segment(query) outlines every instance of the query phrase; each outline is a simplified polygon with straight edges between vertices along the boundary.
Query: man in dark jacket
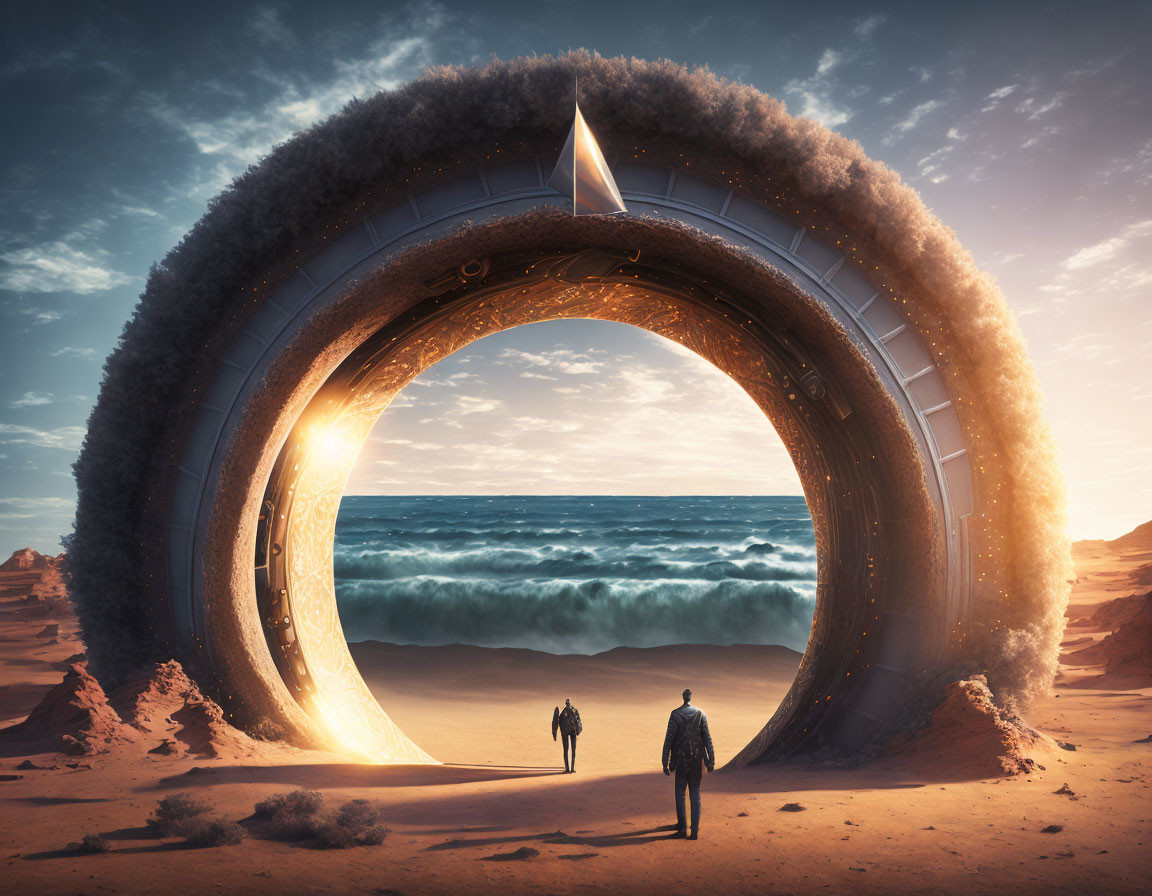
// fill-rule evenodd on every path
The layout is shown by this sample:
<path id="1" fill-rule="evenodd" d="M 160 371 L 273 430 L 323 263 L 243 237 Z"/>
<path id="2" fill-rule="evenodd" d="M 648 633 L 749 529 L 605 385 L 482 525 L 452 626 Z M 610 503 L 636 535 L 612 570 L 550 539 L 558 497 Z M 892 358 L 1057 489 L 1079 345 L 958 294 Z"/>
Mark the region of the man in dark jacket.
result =
<path id="1" fill-rule="evenodd" d="M 683 705 L 671 712 L 662 752 L 662 764 L 665 775 L 670 775 L 670 766 L 675 769 L 675 793 L 678 837 L 687 836 L 684 796 L 687 787 L 691 806 L 691 833 L 689 839 L 698 840 L 700 812 L 700 787 L 704 765 L 710 772 L 714 771 L 715 759 L 713 746 L 705 713 L 690 704 L 692 693 L 689 688 L 683 691 Z"/>
<path id="2" fill-rule="evenodd" d="M 577 736 L 583 731 L 579 713 L 576 707 L 572 705 L 570 699 L 565 699 L 565 707 L 562 711 L 557 707 L 554 711 L 552 727 L 554 741 L 558 730 L 562 737 L 565 768 L 565 773 L 574 773 L 576 745 Z M 571 765 L 569 765 L 569 743 L 571 747 Z"/>

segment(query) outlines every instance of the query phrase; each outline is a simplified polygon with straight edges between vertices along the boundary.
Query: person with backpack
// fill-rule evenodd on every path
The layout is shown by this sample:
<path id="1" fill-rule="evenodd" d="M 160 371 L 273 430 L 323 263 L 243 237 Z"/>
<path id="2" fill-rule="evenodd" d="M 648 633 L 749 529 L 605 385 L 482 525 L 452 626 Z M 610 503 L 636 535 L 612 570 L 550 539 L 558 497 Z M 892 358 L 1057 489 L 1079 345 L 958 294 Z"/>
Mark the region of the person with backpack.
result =
<path id="1" fill-rule="evenodd" d="M 565 768 L 565 773 L 574 773 L 576 745 L 577 736 L 582 733 L 582 724 L 579 713 L 576 707 L 572 705 L 570 699 L 566 699 L 564 711 L 555 707 L 552 724 L 552 731 L 555 742 L 558 730 L 562 737 Z M 571 744 L 571 767 L 569 763 L 569 744 Z"/>
<path id="2" fill-rule="evenodd" d="M 669 775 L 674 767 L 675 777 L 674 791 L 676 804 L 677 830 L 676 836 L 697 840 L 701 808 L 700 787 L 704 766 L 713 773 L 715 764 L 714 750 L 705 713 L 690 703 L 692 696 L 690 688 L 683 691 L 683 705 L 671 712 L 662 752 L 662 763 L 664 774 Z M 685 819 L 685 789 L 687 789 L 691 806 L 691 832 L 689 836 Z"/>

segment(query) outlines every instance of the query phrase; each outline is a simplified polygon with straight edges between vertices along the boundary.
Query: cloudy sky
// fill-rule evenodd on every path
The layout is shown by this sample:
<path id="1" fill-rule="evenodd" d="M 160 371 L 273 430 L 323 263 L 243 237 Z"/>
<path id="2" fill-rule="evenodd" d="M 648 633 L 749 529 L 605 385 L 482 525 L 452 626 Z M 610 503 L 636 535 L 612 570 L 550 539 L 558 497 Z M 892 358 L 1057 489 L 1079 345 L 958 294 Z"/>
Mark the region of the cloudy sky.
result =
<path id="1" fill-rule="evenodd" d="M 673 58 L 761 88 L 856 140 L 903 176 L 1001 284 L 1020 320 L 1041 377 L 1069 485 L 1073 536 L 1115 536 L 1152 516 L 1152 62 L 1147 50 L 1152 4 L 1138 3 L 777 3 L 600 4 L 593 2 L 389 3 L 332 1 L 325 3 L 6 3 L 0 15 L 0 103 L 5 119 L 0 168 L 0 552 L 29 543 L 50 550 L 70 525 L 74 494 L 70 470 L 99 384 L 101 365 L 130 314 L 150 264 L 177 242 L 223 185 L 277 143 L 357 97 L 401 83 L 431 64 L 483 62 L 491 57 L 588 47 L 604 54 Z M 652 493 L 795 492 L 795 478 L 769 429 L 734 388 L 651 336 L 606 324 L 532 326 L 496 336 L 427 374 L 386 416 L 355 474 L 353 489 L 414 492 L 417 478 L 432 490 Z M 726 470 L 753 455 L 765 474 L 754 483 L 734 483 Z M 515 479 L 528 465 L 538 471 L 533 481 Z"/>

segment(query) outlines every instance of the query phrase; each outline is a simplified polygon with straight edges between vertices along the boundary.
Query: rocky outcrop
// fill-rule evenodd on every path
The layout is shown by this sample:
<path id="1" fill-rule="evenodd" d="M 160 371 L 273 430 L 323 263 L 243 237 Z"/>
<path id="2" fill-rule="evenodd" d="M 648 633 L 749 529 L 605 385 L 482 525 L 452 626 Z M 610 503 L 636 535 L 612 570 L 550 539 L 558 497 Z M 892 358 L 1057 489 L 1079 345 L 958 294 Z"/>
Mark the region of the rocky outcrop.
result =
<path id="1" fill-rule="evenodd" d="M 1044 766 L 1040 763 L 1054 752 L 1055 742 L 1027 725 L 1019 716 L 996 705 L 984 677 L 976 676 L 970 679 L 953 682 L 946 687 L 944 699 L 932 714 L 930 722 L 924 729 L 897 737 L 885 751 L 885 756 L 914 766 L 924 772 L 938 771 L 950 777 L 1002 777 L 1028 773 Z"/>
<path id="2" fill-rule="evenodd" d="M 201 696 L 198 688 L 188 677 L 178 662 L 171 660 L 138 671 L 111 695 L 110 704 L 124 722 L 144 734 L 166 736 L 172 733 L 175 726 L 171 716 L 183 707 L 189 695 Z"/>
<path id="3" fill-rule="evenodd" d="M 1117 618 L 1122 620 L 1111 633 L 1098 642 L 1072 654 L 1066 662 L 1078 665 L 1103 665 L 1102 685 L 1152 687 L 1152 592 L 1142 595 L 1110 602 L 1117 605 L 1124 600 L 1123 611 Z"/>
<path id="4" fill-rule="evenodd" d="M 1140 613 L 1142 607 L 1148 600 L 1148 595 L 1133 594 L 1128 596 L 1114 599 L 1099 606 L 1084 623 L 1096 631 L 1113 631 L 1134 618 Z"/>
<path id="5" fill-rule="evenodd" d="M 0 565 L 0 571 L 9 572 L 46 569 L 51 568 L 59 568 L 64 555 L 54 557 L 43 555 L 29 547 L 14 552 L 9 559 Z"/>
<path id="6" fill-rule="evenodd" d="M 62 682 L 50 691 L 24 722 L 0 732 L 0 744 L 24 753 L 57 751 L 77 755 L 89 755 L 117 750 L 131 750 L 176 757 L 231 758 L 251 757 L 273 748 L 254 740 L 228 723 L 220 706 L 202 694 L 177 661 L 169 661 L 138 672 L 109 697 L 89 673 L 85 662 L 71 663 Z"/>
<path id="7" fill-rule="evenodd" d="M 150 745 L 157 741 L 160 745 L 148 752 L 164 755 L 191 755 L 208 758 L 249 756 L 259 749 L 259 743 L 228 723 L 220 706 L 203 694 L 177 661 L 171 660 L 138 672 L 113 693 L 110 702 L 123 721 L 147 737 Z"/>
<path id="8" fill-rule="evenodd" d="M 209 758 L 237 758 L 253 756 L 265 747 L 228 723 L 220 706 L 197 692 L 187 697 L 182 708 L 172 715 L 173 720 L 179 726 L 175 733 L 179 743 L 183 745 L 187 753 Z"/>
<path id="9" fill-rule="evenodd" d="M 73 755 L 92 755 L 128 745 L 136 740 L 135 732 L 123 722 L 110 705 L 101 686 L 88 672 L 86 663 L 81 662 L 70 665 L 61 683 L 52 689 L 22 723 L 0 732 L 0 741 L 6 744 L 19 745 L 26 753 L 34 750 L 62 752 Z"/>

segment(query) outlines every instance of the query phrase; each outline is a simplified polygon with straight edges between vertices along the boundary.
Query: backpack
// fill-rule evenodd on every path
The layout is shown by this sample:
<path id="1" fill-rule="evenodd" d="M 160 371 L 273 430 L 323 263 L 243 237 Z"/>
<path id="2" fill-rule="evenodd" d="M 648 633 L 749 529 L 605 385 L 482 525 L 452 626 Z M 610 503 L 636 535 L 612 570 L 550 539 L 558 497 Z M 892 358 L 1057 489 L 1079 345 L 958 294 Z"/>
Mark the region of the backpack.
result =
<path id="1" fill-rule="evenodd" d="M 582 724 L 578 710 L 574 706 L 570 707 L 566 707 L 564 711 L 560 712 L 560 716 L 564 718 L 570 727 L 573 734 L 578 735 L 582 734 Z"/>
<path id="2" fill-rule="evenodd" d="M 675 743 L 673 749 L 679 767 L 686 768 L 696 765 L 703 761 L 705 752 L 701 729 L 702 714 L 697 712 L 686 722 Z"/>

